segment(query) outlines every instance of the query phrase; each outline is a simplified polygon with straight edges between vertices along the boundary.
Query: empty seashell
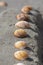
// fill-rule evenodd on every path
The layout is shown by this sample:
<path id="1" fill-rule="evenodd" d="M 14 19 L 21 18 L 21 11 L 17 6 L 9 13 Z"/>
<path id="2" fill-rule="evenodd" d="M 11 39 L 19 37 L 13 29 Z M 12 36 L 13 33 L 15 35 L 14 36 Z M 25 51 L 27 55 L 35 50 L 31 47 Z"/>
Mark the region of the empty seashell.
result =
<path id="1" fill-rule="evenodd" d="M 19 14 L 16 16 L 17 20 L 25 20 L 25 21 L 29 20 L 29 16 L 26 14 L 22 13 L 20 14 Z"/>
<path id="2" fill-rule="evenodd" d="M 19 29 L 14 32 L 14 36 L 19 37 L 26 37 L 27 36 L 27 32 L 26 34 L 25 30 L 21 29 Z"/>
<path id="3" fill-rule="evenodd" d="M 6 6 L 9 5 L 5 2 L 0 2 L 0 6 Z"/>
<path id="4" fill-rule="evenodd" d="M 30 6 L 24 6 L 21 10 L 21 12 L 25 13 L 29 13 L 30 11 L 31 9 L 32 11 L 32 7 Z"/>
<path id="5" fill-rule="evenodd" d="M 25 41 L 19 41 L 15 43 L 14 46 L 14 47 L 19 49 L 24 48 L 27 46 Z"/>
<path id="6" fill-rule="evenodd" d="M 24 65 L 24 63 L 16 63 L 18 64 L 13 64 L 16 65 Z"/>
<path id="7" fill-rule="evenodd" d="M 24 21 L 20 21 L 14 25 L 16 26 L 14 27 L 25 28 L 30 28 L 30 26 L 28 22 Z"/>
<path id="8" fill-rule="evenodd" d="M 18 60 L 24 60 L 29 57 L 28 56 L 28 55 L 26 51 L 24 51 L 20 50 L 22 51 L 17 51 L 14 53 L 14 57 Z"/>

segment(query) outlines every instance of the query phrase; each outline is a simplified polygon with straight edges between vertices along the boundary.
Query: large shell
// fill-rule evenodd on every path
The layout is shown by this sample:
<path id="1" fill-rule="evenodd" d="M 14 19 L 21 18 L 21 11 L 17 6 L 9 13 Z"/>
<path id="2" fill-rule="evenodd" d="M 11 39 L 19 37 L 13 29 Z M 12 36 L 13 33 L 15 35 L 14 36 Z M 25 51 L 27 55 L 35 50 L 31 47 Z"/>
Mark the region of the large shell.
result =
<path id="1" fill-rule="evenodd" d="M 29 13 L 30 11 L 31 9 L 32 11 L 32 7 L 30 6 L 24 6 L 21 10 L 21 12 L 25 13 Z"/>
<path id="2" fill-rule="evenodd" d="M 26 14 L 22 13 L 20 14 L 19 14 L 16 16 L 17 20 L 25 20 L 25 21 L 29 20 L 29 16 Z"/>
<path id="3" fill-rule="evenodd" d="M 26 60 L 24 59 L 28 58 L 28 53 L 26 51 L 22 51 L 21 49 L 21 51 L 17 51 L 14 53 L 14 57 L 18 60 Z"/>
<path id="4" fill-rule="evenodd" d="M 26 37 L 27 36 L 27 32 L 26 34 L 25 30 L 21 29 L 19 29 L 14 32 L 14 36 L 19 37 Z"/>
<path id="5" fill-rule="evenodd" d="M 27 46 L 26 42 L 24 41 L 17 41 L 14 45 L 14 47 L 19 49 L 24 48 Z"/>
<path id="6" fill-rule="evenodd" d="M 0 6 L 6 6 L 9 5 L 5 2 L 0 2 Z"/>
<path id="7" fill-rule="evenodd" d="M 25 28 L 30 28 L 30 26 L 28 22 L 24 21 L 20 21 L 14 25 L 16 26 L 14 27 Z"/>

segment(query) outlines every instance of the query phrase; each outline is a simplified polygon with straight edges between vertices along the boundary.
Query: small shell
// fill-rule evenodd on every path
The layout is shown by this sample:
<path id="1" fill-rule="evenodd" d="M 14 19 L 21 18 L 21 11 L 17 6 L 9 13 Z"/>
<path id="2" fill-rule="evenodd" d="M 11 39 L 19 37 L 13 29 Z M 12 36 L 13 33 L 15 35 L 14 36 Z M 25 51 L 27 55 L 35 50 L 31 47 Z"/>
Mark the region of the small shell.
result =
<path id="1" fill-rule="evenodd" d="M 14 47 L 19 49 L 24 48 L 27 46 L 25 41 L 19 41 L 15 43 L 14 46 Z"/>
<path id="2" fill-rule="evenodd" d="M 0 2 L 0 6 L 6 6 L 9 5 L 5 2 Z"/>
<path id="3" fill-rule="evenodd" d="M 25 20 L 25 21 L 29 20 L 29 16 L 26 14 L 22 13 L 20 14 L 19 14 L 16 16 L 17 20 Z"/>
<path id="4" fill-rule="evenodd" d="M 26 51 L 24 51 L 20 50 L 22 51 L 17 51 L 14 53 L 14 57 L 18 60 L 24 60 L 29 57 L 28 56 L 28 55 Z"/>
<path id="5" fill-rule="evenodd" d="M 30 28 L 30 26 L 28 22 L 24 21 L 20 21 L 14 25 L 16 26 L 14 27 L 25 28 Z"/>
<path id="6" fill-rule="evenodd" d="M 25 30 L 21 29 L 19 29 L 14 32 L 14 36 L 19 37 L 26 37 L 27 36 L 27 32 L 26 34 Z"/>
<path id="7" fill-rule="evenodd" d="M 30 6 L 24 6 L 21 10 L 21 12 L 25 13 L 29 13 L 30 11 L 31 9 L 32 11 L 32 7 Z"/>
<path id="8" fill-rule="evenodd" d="M 16 65 L 26 65 L 23 63 L 16 63 L 18 64 L 13 64 Z"/>

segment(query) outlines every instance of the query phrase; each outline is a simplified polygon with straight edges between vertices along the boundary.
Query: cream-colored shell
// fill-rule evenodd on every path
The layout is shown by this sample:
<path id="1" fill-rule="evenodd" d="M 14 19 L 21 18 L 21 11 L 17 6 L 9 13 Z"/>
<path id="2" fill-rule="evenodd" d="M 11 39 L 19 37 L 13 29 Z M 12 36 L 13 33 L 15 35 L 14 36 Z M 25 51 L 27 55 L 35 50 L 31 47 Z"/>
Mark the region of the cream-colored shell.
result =
<path id="1" fill-rule="evenodd" d="M 0 2 L 0 6 L 6 6 L 9 5 L 5 2 Z"/>
<path id="2" fill-rule="evenodd" d="M 21 13 L 16 16 L 17 20 L 25 20 L 25 21 L 29 20 L 29 16 L 27 14 Z"/>
<path id="3" fill-rule="evenodd" d="M 17 51 L 14 53 L 14 57 L 18 60 L 26 60 L 24 59 L 28 58 L 28 53 L 26 51 L 22 51 L 21 49 L 21 51 Z"/>
<path id="4" fill-rule="evenodd" d="M 21 10 L 21 12 L 25 13 L 29 13 L 30 11 L 31 9 L 32 11 L 32 7 L 30 6 L 24 6 Z"/>
<path id="5" fill-rule="evenodd" d="M 13 64 L 16 65 L 26 65 L 23 63 L 16 63 L 18 64 Z"/>
<path id="6" fill-rule="evenodd" d="M 14 32 L 14 36 L 19 37 L 26 37 L 27 36 L 27 32 L 26 34 L 25 30 L 21 29 L 19 29 Z"/>
<path id="7" fill-rule="evenodd" d="M 27 45 L 25 41 L 17 41 L 14 45 L 15 48 L 21 49 L 26 47 Z"/>
<path id="8" fill-rule="evenodd" d="M 30 26 L 28 22 L 24 21 L 18 21 L 15 25 L 15 27 L 24 28 L 30 28 Z"/>

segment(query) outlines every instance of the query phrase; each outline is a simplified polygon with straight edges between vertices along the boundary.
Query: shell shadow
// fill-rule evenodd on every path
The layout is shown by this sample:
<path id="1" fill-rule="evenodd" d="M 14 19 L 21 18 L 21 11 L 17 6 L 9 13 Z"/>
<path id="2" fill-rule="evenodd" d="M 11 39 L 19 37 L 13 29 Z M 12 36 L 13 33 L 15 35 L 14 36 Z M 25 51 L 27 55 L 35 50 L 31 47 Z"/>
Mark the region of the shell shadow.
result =
<path id="1" fill-rule="evenodd" d="M 35 52 L 29 47 L 25 47 L 25 49 L 30 51 Z"/>
<path id="2" fill-rule="evenodd" d="M 38 31 L 31 28 L 30 27 L 31 30 L 37 33 Z"/>
<path id="3" fill-rule="evenodd" d="M 37 47 L 38 45 L 37 53 L 39 60 L 40 64 L 38 65 L 43 65 L 43 19 L 41 13 L 37 10 L 34 9 L 34 12 L 35 10 L 38 14 L 36 17 L 37 21 L 36 19 L 35 23 L 38 29 L 38 36 L 35 36 L 35 38 L 37 41 Z M 30 12 L 29 13 L 29 14 L 35 16 L 35 15 Z M 37 31 L 35 31 L 32 29 L 35 33 Z M 31 20 L 31 22 L 32 22 L 32 21 Z"/>
<path id="4" fill-rule="evenodd" d="M 37 19 L 36 23 L 37 27 L 41 30 L 43 30 L 43 22 L 42 15 L 40 13 L 37 17 Z"/>
<path id="5" fill-rule="evenodd" d="M 36 13 L 40 13 L 38 10 L 34 9 L 31 10 L 36 12 Z M 33 15 L 34 16 L 33 12 L 32 14 L 31 11 L 27 14 Z"/>
<path id="6" fill-rule="evenodd" d="M 36 35 L 35 38 L 37 40 L 37 44 L 38 48 L 37 53 L 39 60 L 40 64 L 38 65 L 42 64 L 43 65 L 43 32 L 39 32 L 37 37 Z"/>
<path id="7" fill-rule="evenodd" d="M 25 38 L 31 38 L 30 35 L 27 34 L 26 36 L 22 37 L 15 37 L 18 38 L 22 39 Z"/>
<path id="8" fill-rule="evenodd" d="M 36 21 L 37 21 L 37 17 L 41 14 L 40 13 L 38 10 L 34 9 L 32 11 L 34 12 L 31 12 L 31 11 L 27 14 L 33 16 L 36 18 L 36 20 L 34 18 L 33 20 L 29 19 L 28 22 L 30 22 L 34 24 L 35 24 Z"/>
<path id="9" fill-rule="evenodd" d="M 38 45 L 37 53 L 39 60 L 40 64 L 38 65 L 43 65 L 43 19 L 41 14 L 39 14 L 38 18 L 37 16 L 37 20 L 36 24 L 38 28 L 38 36 L 35 36 L 35 38 L 37 41 L 37 47 Z"/>
<path id="10" fill-rule="evenodd" d="M 27 37 L 30 38 L 31 38 L 31 36 L 27 34 Z"/>
<path id="11" fill-rule="evenodd" d="M 30 19 L 28 20 L 27 21 L 27 22 L 31 22 L 32 24 L 36 23 L 34 22 Z"/>
<path id="12" fill-rule="evenodd" d="M 32 60 L 33 62 L 33 59 L 29 57 L 30 58 L 26 58 L 26 60 L 31 62 Z"/>
<path id="13" fill-rule="evenodd" d="M 32 16 L 33 14 L 36 18 L 36 21 L 34 22 L 40 30 L 41 29 L 43 28 L 43 21 L 41 13 L 37 10 L 33 10 L 36 11 L 38 14 L 36 17 L 33 13 Z M 31 22 L 32 22 L 32 21 L 31 20 Z"/>

